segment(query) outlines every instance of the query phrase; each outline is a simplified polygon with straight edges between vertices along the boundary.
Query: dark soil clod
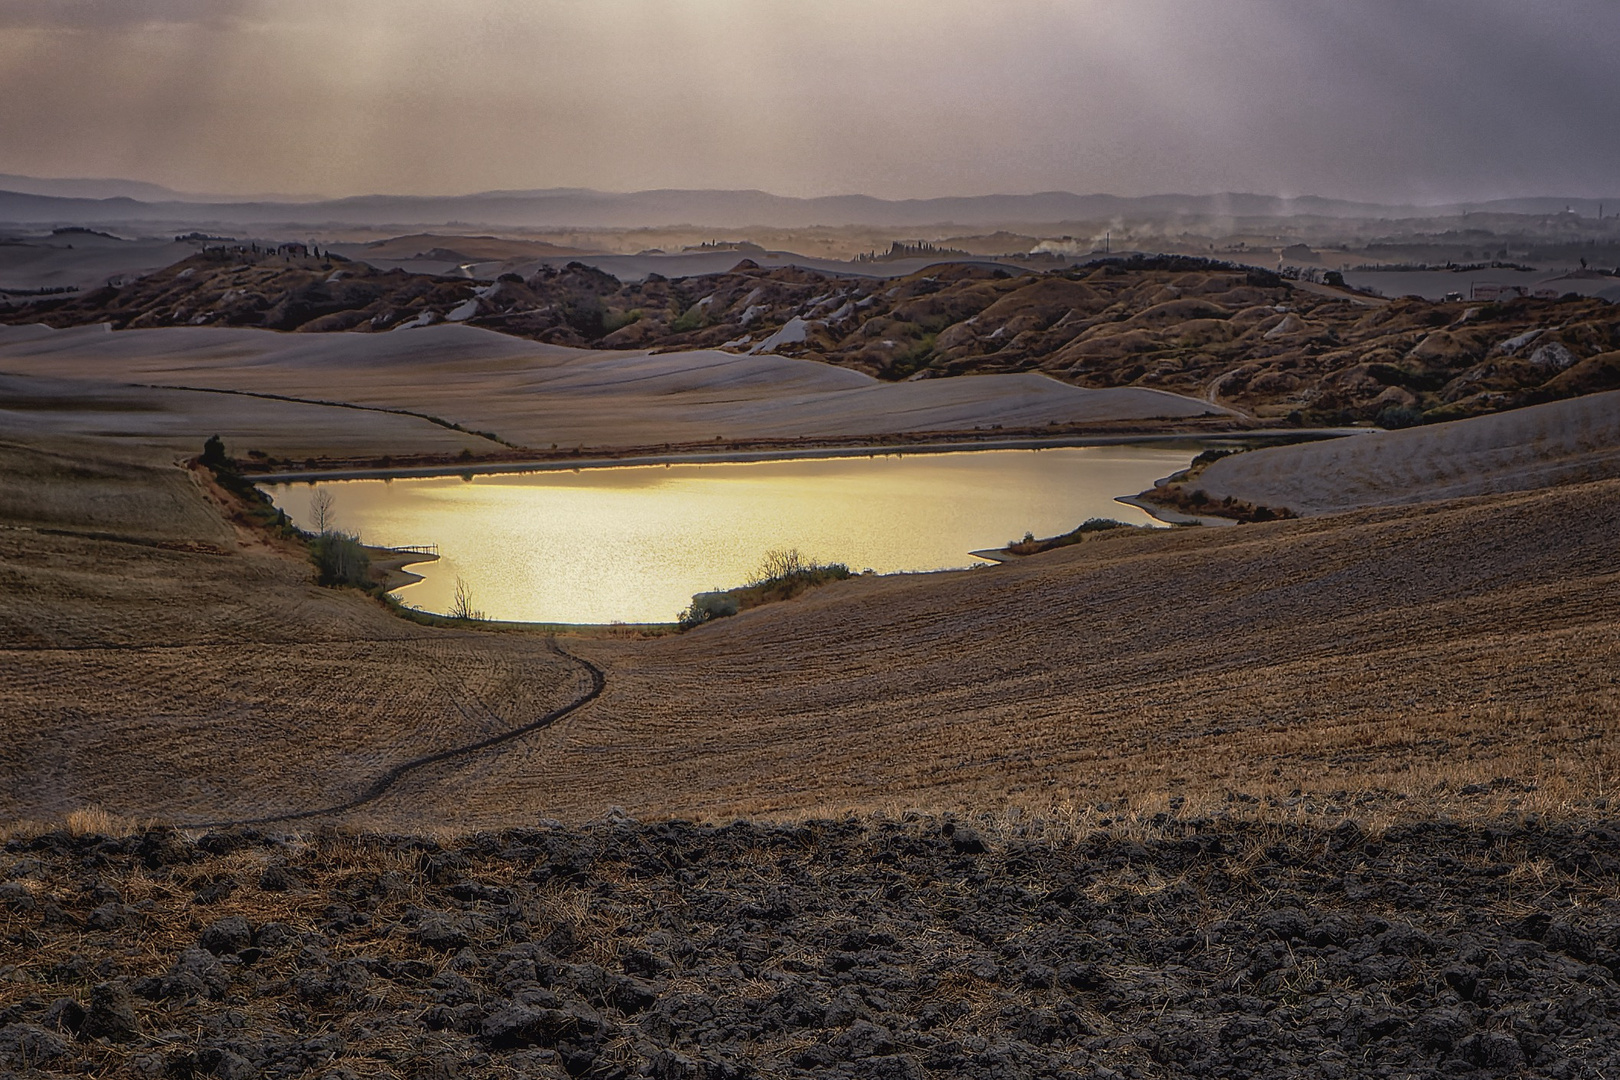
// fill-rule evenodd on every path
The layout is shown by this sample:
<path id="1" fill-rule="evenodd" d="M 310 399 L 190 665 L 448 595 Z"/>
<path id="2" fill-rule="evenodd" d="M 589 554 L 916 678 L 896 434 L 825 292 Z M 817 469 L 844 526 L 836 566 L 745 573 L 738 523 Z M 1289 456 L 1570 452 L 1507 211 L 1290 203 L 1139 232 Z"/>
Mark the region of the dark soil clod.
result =
<path id="1" fill-rule="evenodd" d="M 0 858 L 10 908 L 10 947 L 0 971 L 0 1070 L 127 1076 L 436 1076 L 1009 1078 L 1599 1076 L 1620 1070 L 1620 831 L 1544 821 L 1479 827 L 1430 822 L 1385 829 L 1176 820 L 1141 834 L 1066 835 L 1038 823 L 823 821 L 799 824 L 643 825 L 622 817 L 577 829 L 555 826 L 472 836 L 454 846 L 327 831 L 299 843 L 222 833 L 197 846 L 176 833 L 90 841 L 64 834 L 10 843 Z M 200 882 L 261 882 L 267 861 L 286 870 L 285 889 L 242 884 L 204 910 L 190 902 Z M 92 916 L 127 903 L 139 919 Z"/>

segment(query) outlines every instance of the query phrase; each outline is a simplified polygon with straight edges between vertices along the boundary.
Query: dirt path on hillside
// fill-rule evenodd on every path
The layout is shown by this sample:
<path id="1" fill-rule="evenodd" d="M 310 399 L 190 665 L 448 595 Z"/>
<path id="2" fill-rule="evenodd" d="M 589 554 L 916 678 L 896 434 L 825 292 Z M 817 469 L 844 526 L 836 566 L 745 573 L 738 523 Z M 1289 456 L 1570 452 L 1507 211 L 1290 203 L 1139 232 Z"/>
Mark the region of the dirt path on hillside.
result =
<path id="1" fill-rule="evenodd" d="M 595 664 L 570 653 L 551 638 L 547 643 L 553 651 L 582 668 L 589 678 L 590 686 L 571 702 L 552 710 L 535 720 L 506 732 L 406 761 L 389 769 L 355 798 L 331 806 L 240 820 L 207 822 L 186 827 L 216 829 L 295 822 L 347 813 L 380 799 L 408 774 L 432 765 L 458 760 L 544 729 L 595 700 L 606 689 L 605 673 Z"/>

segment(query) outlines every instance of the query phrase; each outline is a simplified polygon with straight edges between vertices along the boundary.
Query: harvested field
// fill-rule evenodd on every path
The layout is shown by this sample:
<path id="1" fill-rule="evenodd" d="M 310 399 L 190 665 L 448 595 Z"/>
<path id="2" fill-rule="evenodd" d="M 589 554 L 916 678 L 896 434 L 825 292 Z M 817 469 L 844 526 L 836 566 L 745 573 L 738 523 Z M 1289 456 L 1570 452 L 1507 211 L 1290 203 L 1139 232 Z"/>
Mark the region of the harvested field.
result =
<path id="1" fill-rule="evenodd" d="M 105 380 L 0 374 L 0 431 L 15 437 L 94 435 L 124 440 L 143 448 L 162 448 L 175 458 L 195 456 L 205 440 L 216 433 L 243 452 L 265 448 L 294 463 L 328 456 L 436 454 L 449 459 L 463 453 L 483 453 L 504 448 L 492 440 L 436 424 L 421 417 L 363 409 L 194 390 L 165 390 Z"/>
<path id="2" fill-rule="evenodd" d="M 533 804 L 560 818 L 587 817 L 614 803 L 634 813 L 785 814 L 881 806 L 892 810 L 1083 805 L 1127 798 L 1217 804 L 1234 792 L 1257 796 L 1373 790 L 1423 797 L 1484 784 L 1502 804 L 1543 807 L 1607 796 L 1620 772 L 1620 627 L 1610 615 L 1620 600 L 1620 481 L 1511 496 L 1232 529 L 1128 533 L 973 572 L 850 580 L 664 641 L 579 643 L 610 675 L 600 702 L 492 765 L 476 783 L 447 771 L 437 801 L 472 823 L 501 821 L 506 807 Z"/>
<path id="3" fill-rule="evenodd" d="M 0 817 L 60 816 L 93 800 L 130 812 L 192 819 L 260 816 L 344 801 L 400 760 L 502 732 L 534 719 L 577 695 L 584 673 L 537 638 L 420 627 L 393 616 L 361 594 L 317 588 L 307 560 L 226 522 L 192 474 L 164 463 L 133 461 L 87 439 L 40 448 L 0 442 L 0 587 L 7 597 L 0 618 Z"/>
<path id="4" fill-rule="evenodd" d="M 194 844 L 168 831 L 116 837 L 61 832 L 15 839 L 1 852 L 0 1067 L 94 1076 L 783 1077 L 917 1078 L 1380 1077 L 1602 1077 L 1620 1069 L 1620 844 L 1614 824 L 1421 824 L 1370 832 L 1353 824 L 1289 828 L 1226 820 L 1167 820 L 1146 829 L 1075 832 L 1049 822 L 831 821 L 714 827 L 612 820 L 581 829 L 543 826 L 448 840 L 327 834 L 303 838 L 213 832 Z"/>
<path id="5" fill-rule="evenodd" d="M 1368 812 L 1402 815 L 1452 805 L 1470 814 L 1579 808 L 1609 797 L 1620 770 L 1620 629 L 1611 616 L 1619 597 L 1620 480 L 1450 503 L 1229 529 L 1112 535 L 1010 564 L 966 572 L 848 580 L 666 640 L 572 640 L 568 647 L 606 672 L 604 694 L 553 728 L 420 771 L 350 818 L 380 827 L 496 827 L 547 817 L 584 821 L 616 805 L 639 815 L 781 816 L 852 809 L 1082 808 L 1128 800 L 1139 808 L 1277 798 L 1316 813 L 1371 792 Z M 314 588 L 304 559 L 225 526 L 189 475 L 86 442 L 46 447 L 7 443 L 0 501 L 22 529 L 0 530 L 5 676 L 0 684 L 5 816 L 55 818 L 92 801 L 118 813 L 191 823 L 290 812 L 346 802 L 399 762 L 505 732 L 576 698 L 588 675 L 534 635 L 418 628 L 358 595 Z"/>
<path id="6" fill-rule="evenodd" d="M 849 579 L 667 639 L 569 639 L 580 664 L 537 633 L 409 624 L 361 593 L 317 588 L 303 549 L 257 532 L 206 474 L 178 467 L 161 437 L 69 437 L 45 423 L 0 441 L 0 836 L 0 1071 L 96 1076 L 797 1077 L 1171 1078 L 1192 1075 L 1601 1077 L 1620 1066 L 1620 850 L 1609 814 L 1620 769 L 1619 479 L 1223 529 L 1112 530 L 1084 543 L 975 572 Z M 300 814 L 378 795 L 295 836 L 207 823 Z M 102 415 L 140 415 L 141 393 L 100 384 Z M 507 737 L 576 703 L 555 725 Z M 301 437 L 335 430 L 323 414 Z"/>
<path id="7" fill-rule="evenodd" d="M 1149 388 L 1081 389 L 1031 372 L 894 384 L 811 360 L 705 351 L 659 354 L 595 351 L 540 344 L 466 326 L 436 326 L 389 334 L 283 334 L 262 330 L 197 327 L 110 332 L 97 326 L 57 331 L 31 327 L 0 327 L 0 373 L 89 382 L 99 393 L 111 382 L 237 391 L 424 414 L 531 448 L 610 447 L 723 439 L 869 435 L 898 432 L 966 430 L 1226 415 L 1218 406 Z M 301 461 L 312 442 L 331 437 L 334 453 L 350 453 L 368 427 L 375 454 L 400 453 L 400 430 L 423 432 L 416 452 L 502 449 L 499 444 L 408 417 L 212 394 L 155 402 L 164 409 L 200 408 L 220 410 L 214 417 L 162 423 L 131 413 L 98 416 L 92 429 L 193 451 L 217 430 L 238 454 L 251 450 Z M 235 411 L 279 406 L 289 424 L 281 433 Z M 85 426 L 58 426 L 48 430 L 83 432 Z"/>
<path id="8" fill-rule="evenodd" d="M 1620 392 L 1610 392 L 1458 421 L 1383 433 L 1370 437 L 1274 448 L 1228 457 L 1212 464 L 1187 488 L 1200 490 L 1213 499 L 1232 498 L 1257 505 L 1287 508 L 1299 514 L 1324 514 L 1377 505 L 1406 504 L 1620 477 Z"/>

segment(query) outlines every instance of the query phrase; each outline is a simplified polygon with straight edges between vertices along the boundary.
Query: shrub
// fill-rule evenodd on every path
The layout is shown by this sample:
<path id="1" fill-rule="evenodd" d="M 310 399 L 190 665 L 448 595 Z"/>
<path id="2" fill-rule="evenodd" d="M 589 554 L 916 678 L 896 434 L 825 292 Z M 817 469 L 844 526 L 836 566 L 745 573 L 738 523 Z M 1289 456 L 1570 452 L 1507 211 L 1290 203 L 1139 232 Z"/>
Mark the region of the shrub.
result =
<path id="1" fill-rule="evenodd" d="M 642 314 L 640 308 L 622 312 L 617 310 L 609 309 L 603 317 L 602 324 L 604 333 L 610 333 L 640 321 Z"/>
<path id="2" fill-rule="evenodd" d="M 1423 413 L 1414 407 L 1402 405 L 1389 405 L 1379 412 L 1374 422 L 1380 427 L 1386 429 L 1398 429 L 1421 425 L 1424 421 Z"/>
<path id="3" fill-rule="evenodd" d="M 715 619 L 734 615 L 740 610 L 737 598 L 729 592 L 709 592 L 694 595 L 690 606 L 680 614 L 678 621 L 681 629 L 689 629 Z"/>
<path id="4" fill-rule="evenodd" d="M 560 306 L 563 321 L 570 327 L 588 339 L 600 338 L 606 332 L 604 324 L 607 313 L 605 306 L 599 297 L 591 295 L 580 297 L 572 297 L 564 300 Z"/>
<path id="5" fill-rule="evenodd" d="M 454 619 L 476 621 L 484 621 L 487 617 L 486 613 L 475 607 L 471 589 L 464 580 L 458 576 L 448 616 Z"/>
<path id="6" fill-rule="evenodd" d="M 693 304 L 675 319 L 671 324 L 670 330 L 675 333 L 684 333 L 701 328 L 707 324 L 705 313 L 699 305 Z"/>
<path id="7" fill-rule="evenodd" d="M 311 557 L 317 567 L 319 584 L 331 587 L 347 586 L 364 589 L 371 588 L 369 556 L 357 537 L 337 531 L 329 531 L 314 537 L 310 542 Z"/>
<path id="8" fill-rule="evenodd" d="M 1201 466 L 1206 466 L 1224 458 L 1244 451 L 1237 449 L 1206 449 L 1196 456 L 1189 465 L 1189 469 Z"/>
<path id="9" fill-rule="evenodd" d="M 1026 532 L 1023 540 L 1009 542 L 1005 549 L 1013 554 L 1029 555 L 1081 542 L 1090 534 L 1134 527 L 1114 519 L 1100 518 L 1091 518 L 1069 532 L 1058 536 L 1037 540 L 1031 532 Z"/>
<path id="10" fill-rule="evenodd" d="M 930 333 L 924 336 L 904 352 L 896 356 L 880 374 L 883 379 L 897 381 L 906 378 L 929 366 L 934 357 L 936 334 Z"/>
<path id="11" fill-rule="evenodd" d="M 838 563 L 823 564 L 813 559 L 807 559 L 796 549 L 773 549 L 766 554 L 754 578 L 742 592 L 742 607 L 746 608 L 762 603 L 789 599 L 811 588 L 829 581 L 845 579 L 852 576 L 846 564 Z"/>
<path id="12" fill-rule="evenodd" d="M 203 452 L 200 459 L 201 463 L 211 469 L 216 470 L 231 466 L 231 461 L 226 455 L 223 442 L 219 435 L 215 434 L 205 441 Z"/>
<path id="13" fill-rule="evenodd" d="M 773 549 L 767 553 L 750 583 L 739 588 L 696 594 L 690 606 L 678 616 L 680 627 L 686 629 L 760 605 L 790 599 L 810 589 L 831 581 L 847 579 L 853 576 L 847 565 L 840 563 L 824 563 L 804 557 L 797 549 Z"/>

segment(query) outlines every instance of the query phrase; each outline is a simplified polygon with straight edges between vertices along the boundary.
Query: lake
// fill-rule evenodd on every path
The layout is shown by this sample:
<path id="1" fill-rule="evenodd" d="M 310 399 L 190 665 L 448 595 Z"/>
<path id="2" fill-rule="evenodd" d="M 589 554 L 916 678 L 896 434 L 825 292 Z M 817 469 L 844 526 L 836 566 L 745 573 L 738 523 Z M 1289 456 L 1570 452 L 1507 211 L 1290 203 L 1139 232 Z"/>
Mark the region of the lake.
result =
<path id="1" fill-rule="evenodd" d="M 458 577 L 468 583 L 476 606 L 493 619 L 581 623 L 672 621 L 697 592 L 744 584 L 771 549 L 795 548 L 808 557 L 883 573 L 983 566 L 969 551 L 1001 546 L 1031 531 L 1038 537 L 1060 534 L 1093 517 L 1157 525 L 1146 513 L 1116 501 L 1187 465 L 1197 448 L 1099 447 L 895 454 L 806 460 L 592 468 L 459 478 L 361 480 L 265 485 L 265 490 L 302 528 L 310 527 L 310 499 L 319 489 L 332 492 L 336 526 L 378 546 L 438 544 L 441 559 L 411 567 L 425 579 L 398 592 L 404 603 L 433 612 L 448 610 Z"/>

